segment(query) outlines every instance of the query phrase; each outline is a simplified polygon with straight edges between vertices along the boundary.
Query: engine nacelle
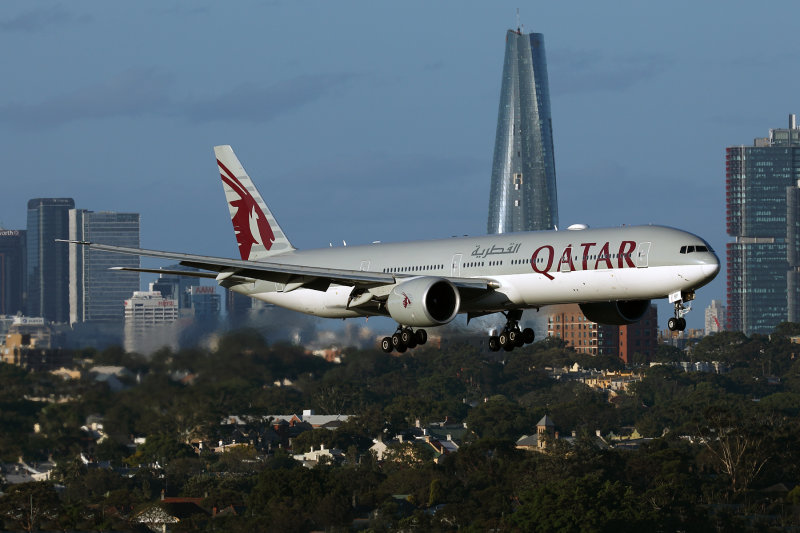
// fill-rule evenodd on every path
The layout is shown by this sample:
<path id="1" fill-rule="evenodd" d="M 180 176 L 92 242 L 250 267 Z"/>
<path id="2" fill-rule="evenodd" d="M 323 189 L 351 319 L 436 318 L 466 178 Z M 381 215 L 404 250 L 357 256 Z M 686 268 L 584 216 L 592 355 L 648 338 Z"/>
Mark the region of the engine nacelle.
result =
<path id="1" fill-rule="evenodd" d="M 386 302 L 386 308 L 390 316 L 401 325 L 416 327 L 429 327 L 445 324 L 454 319 L 458 312 L 460 305 L 460 295 L 456 287 L 448 280 L 436 277 L 420 277 L 401 283 L 394 287 Z"/>
<path id="2" fill-rule="evenodd" d="M 642 318 L 649 308 L 650 304 L 650 300 L 630 300 L 628 301 L 615 301 L 580 304 L 580 309 L 588 320 L 601 324 L 610 325 L 626 325 L 634 323 Z"/>

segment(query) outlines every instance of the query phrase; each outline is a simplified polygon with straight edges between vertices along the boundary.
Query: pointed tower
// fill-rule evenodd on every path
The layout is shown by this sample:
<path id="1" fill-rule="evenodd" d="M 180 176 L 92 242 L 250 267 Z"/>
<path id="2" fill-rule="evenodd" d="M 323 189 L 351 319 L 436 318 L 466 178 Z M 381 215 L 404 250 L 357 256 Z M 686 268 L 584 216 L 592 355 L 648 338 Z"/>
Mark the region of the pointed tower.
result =
<path id="1" fill-rule="evenodd" d="M 537 436 L 538 438 L 537 445 L 539 449 L 545 449 L 547 440 L 555 438 L 554 424 L 548 415 L 544 415 L 541 420 L 537 424 Z"/>
<path id="2" fill-rule="evenodd" d="M 492 172 L 487 233 L 493 234 L 510 232 L 554 229 L 558 223 L 556 180 L 548 81 L 543 34 L 524 34 L 519 30 L 507 32 L 504 64 Z"/>

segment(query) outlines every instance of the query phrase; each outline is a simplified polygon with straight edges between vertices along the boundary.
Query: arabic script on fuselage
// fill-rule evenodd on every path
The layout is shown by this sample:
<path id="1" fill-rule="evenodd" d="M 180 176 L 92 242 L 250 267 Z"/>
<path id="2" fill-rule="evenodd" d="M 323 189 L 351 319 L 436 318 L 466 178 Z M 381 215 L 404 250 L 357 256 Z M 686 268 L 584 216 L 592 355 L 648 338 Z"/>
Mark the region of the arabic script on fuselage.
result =
<path id="1" fill-rule="evenodd" d="M 518 252 L 522 244 L 512 242 L 505 246 L 493 244 L 489 246 L 482 248 L 481 245 L 476 245 L 476 247 L 470 255 L 477 258 L 485 258 L 490 255 L 514 254 Z"/>

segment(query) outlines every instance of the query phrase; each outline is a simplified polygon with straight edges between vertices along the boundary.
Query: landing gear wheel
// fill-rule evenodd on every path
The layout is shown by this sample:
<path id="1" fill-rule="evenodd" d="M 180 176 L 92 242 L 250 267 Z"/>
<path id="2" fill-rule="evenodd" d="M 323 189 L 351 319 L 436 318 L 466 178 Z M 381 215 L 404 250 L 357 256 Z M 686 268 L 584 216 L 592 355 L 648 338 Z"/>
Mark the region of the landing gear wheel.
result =
<path id="1" fill-rule="evenodd" d="M 520 347 L 524 346 L 525 342 L 521 331 L 518 330 L 514 333 L 516 333 L 514 343 L 515 347 Z"/>
<path id="2" fill-rule="evenodd" d="M 507 334 L 509 343 L 513 345 L 516 345 L 518 336 L 518 331 L 517 331 L 513 329 L 509 330 Z"/>
<path id="3" fill-rule="evenodd" d="M 391 337 L 384 337 L 381 341 L 381 349 L 386 353 L 390 353 L 392 352 L 394 348 Z"/>
<path id="4" fill-rule="evenodd" d="M 674 305 L 674 317 L 668 320 L 668 327 L 670 331 L 684 331 L 686 328 L 686 321 L 684 317 L 691 310 L 691 306 L 685 304 L 694 300 L 694 291 L 683 291 L 679 293 L 674 293 L 669 295 L 670 300 Z"/>
<path id="5" fill-rule="evenodd" d="M 402 343 L 408 346 L 410 343 L 412 335 L 411 331 L 408 328 L 404 329 L 400 332 L 400 338 Z"/>
<path id="6" fill-rule="evenodd" d="M 510 345 L 509 339 L 507 331 L 504 331 L 499 335 L 498 340 L 501 347 L 505 348 Z"/>
<path id="7" fill-rule="evenodd" d="M 494 335 L 489 337 L 489 343 L 488 343 L 490 351 L 495 352 L 499 351 L 501 347 L 499 339 L 499 336 Z"/>
<path id="8" fill-rule="evenodd" d="M 424 345 L 427 341 L 427 334 L 425 330 L 423 329 L 418 329 L 414 334 L 414 335 L 417 345 Z"/>
<path id="9" fill-rule="evenodd" d="M 535 334 L 533 329 L 531 328 L 525 328 L 522 332 L 522 337 L 524 341 L 524 343 L 529 344 L 534 342 L 535 338 Z"/>
<path id="10" fill-rule="evenodd" d="M 399 353 L 403 353 L 407 351 L 407 346 L 402 344 L 396 347 L 396 348 Z"/>
<path id="11" fill-rule="evenodd" d="M 491 351 L 497 351 L 501 348 L 507 351 L 511 351 L 516 347 L 520 347 L 527 343 L 533 342 L 534 336 L 533 330 L 528 327 L 523 332 L 519 326 L 519 321 L 522 317 L 522 310 L 518 309 L 511 309 L 502 313 L 507 319 L 505 327 L 498 336 L 490 336 L 489 343 L 489 347 Z"/>
<path id="12" fill-rule="evenodd" d="M 400 332 L 395 332 L 391 337 L 392 346 L 400 352 L 400 347 L 402 346 L 405 350 L 405 345 L 402 341 Z"/>

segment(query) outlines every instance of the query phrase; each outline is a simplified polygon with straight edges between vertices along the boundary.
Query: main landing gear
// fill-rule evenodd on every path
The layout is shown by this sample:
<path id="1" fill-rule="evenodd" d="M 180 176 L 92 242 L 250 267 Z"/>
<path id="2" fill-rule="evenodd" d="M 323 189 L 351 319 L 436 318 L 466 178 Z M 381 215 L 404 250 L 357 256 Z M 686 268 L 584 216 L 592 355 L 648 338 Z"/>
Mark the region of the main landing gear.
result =
<path id="1" fill-rule="evenodd" d="M 506 325 L 502 332 L 498 335 L 492 335 L 489 339 L 489 349 L 495 353 L 501 349 L 511 352 L 515 347 L 519 347 L 533 342 L 535 338 L 534 329 L 528 328 L 521 330 L 519 324 L 522 314 L 522 310 L 511 310 L 503 314 L 508 318 Z"/>
<path id="2" fill-rule="evenodd" d="M 671 331 L 684 331 L 686 327 L 686 322 L 684 315 L 691 311 L 691 307 L 684 305 L 684 302 L 688 302 L 694 299 L 694 291 L 690 292 L 679 292 L 671 294 L 669 297 L 670 302 L 674 304 L 674 316 L 668 320 L 668 329 Z"/>
<path id="3" fill-rule="evenodd" d="M 413 330 L 409 327 L 398 326 L 397 331 L 390 337 L 384 337 L 381 341 L 381 349 L 386 353 L 390 353 L 394 350 L 400 353 L 404 353 L 407 349 L 414 348 L 419 345 L 424 345 L 427 341 L 427 332 L 423 329 Z"/>

